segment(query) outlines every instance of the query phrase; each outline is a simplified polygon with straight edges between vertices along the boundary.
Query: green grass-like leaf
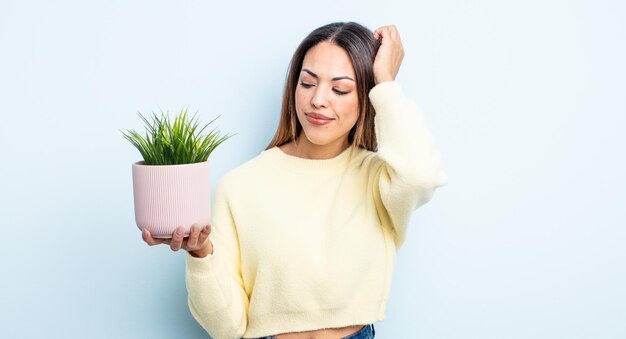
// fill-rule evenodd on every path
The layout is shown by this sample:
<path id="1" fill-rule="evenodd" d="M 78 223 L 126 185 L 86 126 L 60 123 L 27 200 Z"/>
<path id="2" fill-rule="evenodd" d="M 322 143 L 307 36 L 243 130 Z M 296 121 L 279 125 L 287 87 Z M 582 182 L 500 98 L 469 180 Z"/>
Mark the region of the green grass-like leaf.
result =
<path id="1" fill-rule="evenodd" d="M 123 136 L 133 144 L 139 151 L 147 165 L 170 165 L 196 163 L 206 161 L 215 148 L 234 135 L 222 135 L 219 130 L 213 129 L 206 135 L 202 135 L 206 128 L 216 120 L 219 116 L 215 118 L 201 128 L 196 113 L 189 118 L 187 108 L 183 108 L 172 123 L 166 112 L 161 111 L 160 116 L 153 112 L 151 121 L 138 112 L 138 114 L 144 122 L 146 130 L 145 137 L 133 130 L 122 131 Z"/>

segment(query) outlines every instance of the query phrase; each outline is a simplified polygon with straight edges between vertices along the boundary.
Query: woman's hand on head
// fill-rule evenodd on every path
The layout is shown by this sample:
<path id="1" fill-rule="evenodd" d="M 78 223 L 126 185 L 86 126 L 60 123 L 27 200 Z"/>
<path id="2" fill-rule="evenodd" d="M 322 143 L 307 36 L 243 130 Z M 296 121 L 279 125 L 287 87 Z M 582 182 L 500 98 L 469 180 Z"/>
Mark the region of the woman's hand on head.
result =
<path id="1" fill-rule="evenodd" d="M 211 224 L 201 228 L 195 226 L 192 226 L 188 237 L 184 237 L 184 229 L 181 225 L 174 231 L 171 238 L 153 238 L 148 230 L 144 229 L 142 232 L 142 238 L 148 245 L 152 246 L 161 244 L 165 244 L 169 245 L 172 251 L 177 251 L 183 249 L 190 253 L 192 256 L 200 258 L 213 254 L 213 246 L 209 238 L 211 231 Z"/>
<path id="2" fill-rule="evenodd" d="M 374 38 L 378 40 L 381 44 L 374 61 L 373 70 L 376 84 L 386 81 L 394 81 L 398 72 L 404 55 L 404 51 L 397 28 L 393 25 L 380 27 L 374 31 Z"/>

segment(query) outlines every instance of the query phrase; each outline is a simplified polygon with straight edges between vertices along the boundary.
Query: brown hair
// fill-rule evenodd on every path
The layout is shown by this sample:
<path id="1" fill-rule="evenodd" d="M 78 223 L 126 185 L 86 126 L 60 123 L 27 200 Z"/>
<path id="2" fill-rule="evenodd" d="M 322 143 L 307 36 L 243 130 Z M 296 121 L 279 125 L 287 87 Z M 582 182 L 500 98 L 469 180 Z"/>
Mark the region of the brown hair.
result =
<path id="1" fill-rule="evenodd" d="M 297 118 L 295 103 L 295 92 L 304 58 L 308 50 L 321 42 L 328 41 L 345 50 L 349 57 L 355 72 L 359 105 L 359 116 L 357 122 L 348 135 L 348 140 L 352 147 L 361 147 L 371 151 L 376 151 L 377 145 L 374 127 L 374 120 L 375 112 L 369 100 L 368 94 L 375 84 L 373 69 L 373 62 L 380 44 L 374 37 L 372 32 L 362 25 L 352 22 L 339 22 L 326 25 L 316 29 L 307 36 L 300 44 L 296 50 L 290 62 L 283 96 L 280 121 L 274 137 L 266 149 L 285 144 L 297 138 L 303 130 Z"/>

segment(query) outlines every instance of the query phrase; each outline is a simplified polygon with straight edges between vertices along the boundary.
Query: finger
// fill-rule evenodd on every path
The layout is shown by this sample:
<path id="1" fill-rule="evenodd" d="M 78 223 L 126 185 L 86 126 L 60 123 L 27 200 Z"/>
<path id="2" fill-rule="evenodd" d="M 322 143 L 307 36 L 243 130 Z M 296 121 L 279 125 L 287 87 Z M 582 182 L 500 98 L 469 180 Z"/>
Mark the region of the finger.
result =
<path id="1" fill-rule="evenodd" d="M 376 30 L 374 33 L 376 39 L 379 40 L 383 39 L 383 35 L 384 27 L 381 27 L 377 29 Z"/>
<path id="2" fill-rule="evenodd" d="M 391 39 L 391 34 L 388 28 L 389 27 L 383 27 L 379 32 L 379 40 L 381 43 L 389 43 Z"/>
<path id="3" fill-rule="evenodd" d="M 185 249 L 188 251 L 197 249 L 198 245 L 198 240 L 200 232 L 199 228 L 195 225 L 192 225 L 190 230 L 190 234 L 188 240 L 187 239 L 187 244 Z"/>
<path id="4" fill-rule="evenodd" d="M 172 251 L 178 251 L 182 246 L 183 241 L 184 237 L 184 229 L 182 226 L 178 226 L 174 232 L 171 240 L 170 247 Z"/>
<path id="5" fill-rule="evenodd" d="M 209 236 L 211 232 L 211 225 L 209 224 L 204 227 L 203 228 L 199 235 L 198 242 L 198 243 L 200 246 L 204 245 L 205 242 Z"/>
<path id="6" fill-rule="evenodd" d="M 387 31 L 393 26 L 387 25 L 383 26 L 382 26 L 376 29 L 379 33 L 382 33 L 383 31 Z"/>
<path id="7" fill-rule="evenodd" d="M 398 32 L 397 27 L 394 25 L 390 25 L 389 24 L 388 29 L 390 36 L 397 37 L 399 35 Z"/>
<path id="8" fill-rule="evenodd" d="M 153 238 L 148 230 L 144 228 L 142 232 L 142 238 L 148 245 L 152 246 L 165 243 L 169 240 L 167 239 L 163 239 Z"/>
<path id="9" fill-rule="evenodd" d="M 396 26 L 394 25 L 387 25 L 389 26 L 384 26 L 377 29 L 378 34 L 383 40 L 387 39 L 388 40 L 399 40 L 399 33 Z"/>

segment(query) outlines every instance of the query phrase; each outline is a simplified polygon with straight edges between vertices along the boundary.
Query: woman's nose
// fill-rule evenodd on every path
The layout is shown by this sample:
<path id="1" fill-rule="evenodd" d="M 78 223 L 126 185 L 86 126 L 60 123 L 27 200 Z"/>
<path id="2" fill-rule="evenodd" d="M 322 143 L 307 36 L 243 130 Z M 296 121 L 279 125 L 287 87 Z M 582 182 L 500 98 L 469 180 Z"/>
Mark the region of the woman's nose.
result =
<path id="1" fill-rule="evenodd" d="M 315 107 L 318 108 L 322 107 L 326 108 L 327 106 L 327 100 L 326 93 L 324 89 L 320 87 L 318 87 L 315 92 L 311 100 L 311 104 Z"/>

